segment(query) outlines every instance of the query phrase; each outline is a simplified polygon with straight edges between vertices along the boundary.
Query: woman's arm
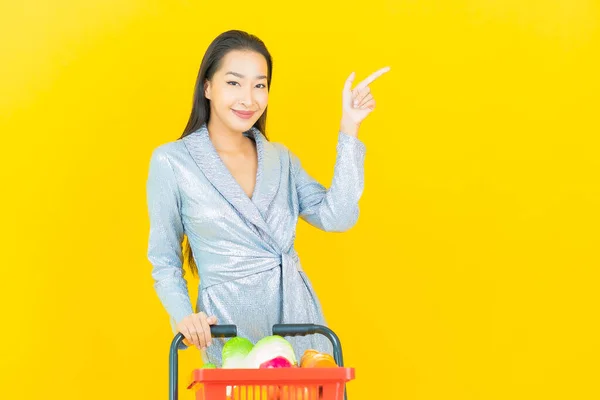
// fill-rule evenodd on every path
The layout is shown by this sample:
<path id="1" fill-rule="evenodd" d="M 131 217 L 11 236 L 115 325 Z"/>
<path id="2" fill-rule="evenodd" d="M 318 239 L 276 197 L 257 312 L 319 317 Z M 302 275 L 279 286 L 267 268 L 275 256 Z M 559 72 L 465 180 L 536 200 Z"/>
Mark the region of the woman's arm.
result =
<path id="1" fill-rule="evenodd" d="M 180 215 L 181 203 L 179 191 L 174 173 L 168 158 L 160 146 L 153 153 L 151 157 L 147 182 L 147 204 L 149 213 L 150 227 L 147 256 L 153 267 L 152 276 L 155 282 L 154 286 L 159 298 L 175 325 L 193 312 L 186 281 L 184 277 L 182 252 L 183 226 Z"/>
<path id="2" fill-rule="evenodd" d="M 304 170 L 298 157 L 290 152 L 291 163 L 298 196 L 300 217 L 312 225 L 325 231 L 334 232 L 346 231 L 355 225 L 359 214 L 358 202 L 362 194 L 364 185 L 364 168 L 365 146 L 358 138 L 339 132 L 338 136 L 337 155 L 332 183 L 328 190 L 313 178 Z"/>
<path id="3" fill-rule="evenodd" d="M 342 118 L 338 135 L 337 156 L 331 187 L 327 190 L 304 171 L 298 158 L 290 152 L 293 174 L 299 201 L 299 215 L 305 220 L 314 226 L 326 231 L 344 231 L 350 229 L 357 221 L 359 212 L 358 203 L 363 191 L 364 183 L 364 164 L 365 146 L 358 138 L 358 131 L 362 122 L 375 108 L 375 101 L 371 92 L 369 85 L 379 77 L 389 71 L 390 67 L 385 67 L 372 74 L 352 89 L 355 76 L 354 71 L 346 80 L 342 94 Z"/>

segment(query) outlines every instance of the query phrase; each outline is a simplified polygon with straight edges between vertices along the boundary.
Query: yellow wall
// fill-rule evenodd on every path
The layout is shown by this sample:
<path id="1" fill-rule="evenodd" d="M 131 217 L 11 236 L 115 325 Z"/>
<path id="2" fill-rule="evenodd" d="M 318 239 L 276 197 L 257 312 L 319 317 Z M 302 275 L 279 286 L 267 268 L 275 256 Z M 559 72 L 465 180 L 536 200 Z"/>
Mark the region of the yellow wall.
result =
<path id="1" fill-rule="evenodd" d="M 358 226 L 346 234 L 325 234 L 301 222 L 296 246 L 324 305 L 330 323 L 342 338 L 347 363 L 357 369 L 357 380 L 350 385 L 350 399 L 370 399 L 379 393 L 394 399 L 598 399 L 598 286 L 600 205 L 599 162 L 599 2 L 591 0 L 418 1 L 382 0 L 343 2 L 309 1 L 283 9 L 281 1 L 258 2 L 33 0 L 1 3 L 0 108 L 2 203 L 2 346 L 0 378 L 2 399 L 165 399 L 167 394 L 167 351 L 171 336 L 168 321 L 152 289 L 151 268 L 145 257 L 148 227 L 144 188 L 151 149 L 179 136 L 187 120 L 194 81 L 203 52 L 217 33 L 232 28 L 248 29 L 265 40 L 275 57 L 269 128 L 271 139 L 283 142 L 299 155 L 308 171 L 327 185 L 331 179 L 343 81 L 355 69 L 359 79 L 387 64 L 393 69 L 372 86 L 379 106 L 364 124 L 361 136 L 368 147 L 365 189 Z M 198 364 L 196 352 L 183 353 L 182 379 Z"/>

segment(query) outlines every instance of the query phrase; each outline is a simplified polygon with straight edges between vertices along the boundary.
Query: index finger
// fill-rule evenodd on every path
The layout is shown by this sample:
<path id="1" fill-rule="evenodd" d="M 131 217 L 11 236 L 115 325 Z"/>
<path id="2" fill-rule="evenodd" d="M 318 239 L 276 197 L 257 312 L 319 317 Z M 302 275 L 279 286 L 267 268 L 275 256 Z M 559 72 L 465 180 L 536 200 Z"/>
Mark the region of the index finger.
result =
<path id="1" fill-rule="evenodd" d="M 360 90 L 364 88 L 370 84 L 376 79 L 382 75 L 390 70 L 390 67 L 385 67 L 373 73 L 365 79 L 358 84 L 355 89 L 356 90 Z"/>
<path id="2" fill-rule="evenodd" d="M 212 335 L 211 334 L 211 330 L 206 317 L 200 319 L 204 333 L 205 346 L 207 347 L 210 346 L 211 342 Z"/>

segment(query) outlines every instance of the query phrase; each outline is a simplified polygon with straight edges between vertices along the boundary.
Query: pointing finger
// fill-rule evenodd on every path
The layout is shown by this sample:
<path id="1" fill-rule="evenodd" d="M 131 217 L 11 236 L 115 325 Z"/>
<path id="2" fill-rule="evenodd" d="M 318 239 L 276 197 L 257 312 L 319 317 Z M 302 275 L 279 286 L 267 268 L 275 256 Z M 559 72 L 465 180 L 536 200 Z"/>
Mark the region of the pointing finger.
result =
<path id="1" fill-rule="evenodd" d="M 379 77 L 390 70 L 390 67 L 385 67 L 375 72 L 369 76 L 364 80 L 358 84 L 355 90 L 360 90 L 364 88 L 370 84 L 374 81 Z"/>

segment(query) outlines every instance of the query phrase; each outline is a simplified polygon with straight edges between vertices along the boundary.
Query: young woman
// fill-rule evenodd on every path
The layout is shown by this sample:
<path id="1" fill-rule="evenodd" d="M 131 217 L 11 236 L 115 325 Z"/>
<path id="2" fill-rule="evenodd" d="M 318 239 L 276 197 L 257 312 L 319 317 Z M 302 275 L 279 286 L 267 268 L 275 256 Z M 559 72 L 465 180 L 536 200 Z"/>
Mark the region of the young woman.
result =
<path id="1" fill-rule="evenodd" d="M 209 324 L 237 324 L 238 334 L 254 342 L 271 333 L 272 324 L 281 323 L 325 323 L 320 304 L 309 280 L 303 271 L 294 244 L 298 216 L 324 231 L 345 231 L 354 225 L 358 216 L 358 202 L 363 190 L 363 164 L 365 147 L 357 137 L 360 124 L 376 106 L 368 85 L 390 68 L 381 69 L 352 89 L 354 73 L 345 81 L 342 98 L 343 116 L 338 134 L 337 157 L 331 187 L 327 190 L 305 172 L 296 156 L 281 144 L 269 142 L 265 136 L 266 116 L 272 72 L 272 58 L 263 42 L 253 35 L 240 31 L 228 31 L 218 36 L 209 47 L 202 61 L 196 84 L 191 115 L 183 135 L 177 140 L 158 146 L 151 155 L 147 185 L 147 199 L 150 221 L 148 252 L 156 292 L 170 317 L 173 329 L 185 336 L 187 345 L 193 344 L 202 351 L 206 362 L 221 364 L 222 339 L 211 340 Z M 329 341 L 317 335 L 289 338 L 299 358 L 307 348 L 330 352 Z M 200 280 L 199 294 L 193 310 L 183 270 L 184 255 L 194 274 L 198 273 Z M 291 110 L 291 117 L 303 107 L 298 104 L 298 110 Z"/>

